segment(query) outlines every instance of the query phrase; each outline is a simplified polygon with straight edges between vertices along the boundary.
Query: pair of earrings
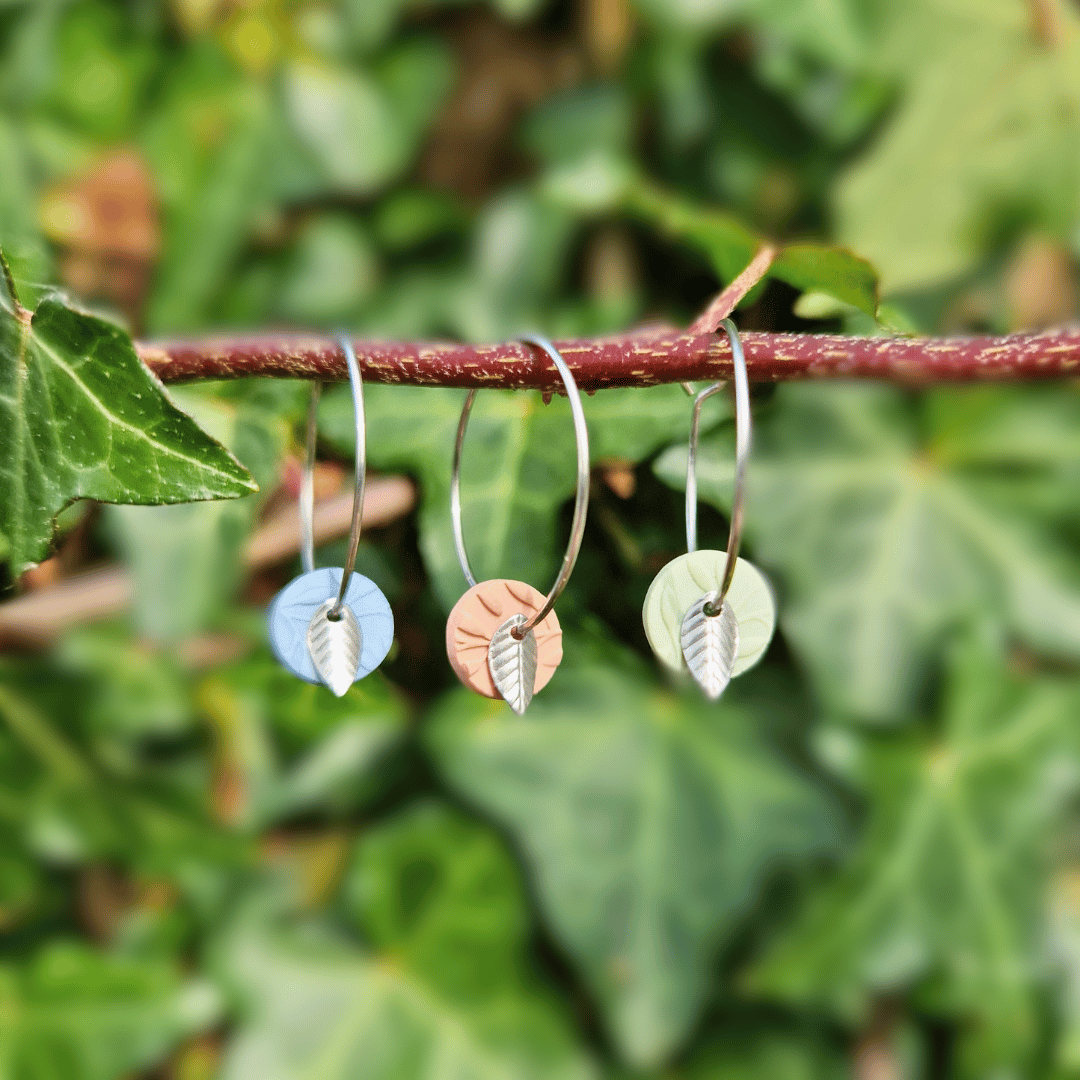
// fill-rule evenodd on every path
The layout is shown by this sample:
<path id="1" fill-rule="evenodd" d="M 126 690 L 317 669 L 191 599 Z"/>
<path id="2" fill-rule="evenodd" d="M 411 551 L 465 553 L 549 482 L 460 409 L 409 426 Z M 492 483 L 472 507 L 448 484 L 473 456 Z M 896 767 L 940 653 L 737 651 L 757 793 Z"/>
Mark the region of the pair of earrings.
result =
<path id="1" fill-rule="evenodd" d="M 742 529 L 745 471 L 750 449 L 751 416 L 745 359 L 734 323 L 725 319 L 735 370 L 736 428 L 736 469 L 727 552 L 697 550 L 696 454 L 702 404 L 725 385 L 719 382 L 698 393 L 694 400 L 687 469 L 686 504 L 687 553 L 665 566 L 649 588 L 642 615 L 648 640 L 661 662 L 675 671 L 689 670 L 707 697 L 717 699 L 729 681 L 761 659 L 775 626 L 775 602 L 767 579 L 750 563 L 738 557 Z M 461 683 L 484 696 L 504 699 L 520 715 L 552 676 L 562 658 L 561 629 L 553 609 L 571 575 L 584 536 L 590 481 L 588 433 L 577 383 L 557 348 L 543 337 L 529 337 L 522 340 L 542 350 L 554 364 L 566 388 L 574 424 L 577 464 L 576 492 L 569 542 L 556 580 L 546 597 L 524 582 L 498 578 L 477 583 L 469 562 L 462 528 L 460 474 L 462 450 L 476 390 L 467 394 L 458 426 L 451 476 L 451 515 L 457 556 L 470 587 L 451 611 L 446 628 L 447 653 Z M 339 696 L 383 661 L 393 639 L 393 618 L 386 598 L 373 582 L 353 571 L 359 539 L 365 468 L 363 396 L 360 372 L 350 341 L 342 339 L 353 395 L 357 442 L 352 524 L 344 569 L 313 569 L 313 479 L 316 411 L 321 384 L 315 384 L 309 413 L 306 456 L 300 502 L 304 573 L 275 596 L 268 613 L 271 646 L 281 663 L 299 678 L 326 685 Z"/>

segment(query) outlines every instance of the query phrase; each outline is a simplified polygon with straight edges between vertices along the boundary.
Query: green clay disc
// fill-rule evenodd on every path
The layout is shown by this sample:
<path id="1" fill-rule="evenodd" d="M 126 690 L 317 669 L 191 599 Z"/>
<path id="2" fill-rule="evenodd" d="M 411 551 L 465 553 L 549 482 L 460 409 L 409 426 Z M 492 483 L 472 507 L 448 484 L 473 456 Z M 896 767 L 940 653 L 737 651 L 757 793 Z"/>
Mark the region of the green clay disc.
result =
<path id="1" fill-rule="evenodd" d="M 724 551 L 703 550 L 678 557 L 663 567 L 650 586 L 643 606 L 643 623 L 650 644 L 659 659 L 673 671 L 686 671 L 680 641 L 682 619 L 689 608 L 707 592 L 719 589 L 727 555 Z M 730 605 L 738 623 L 739 639 L 732 675 L 739 675 L 755 664 L 765 652 L 775 630 L 776 606 L 772 588 L 765 576 L 751 563 L 739 558 L 725 602 Z"/>

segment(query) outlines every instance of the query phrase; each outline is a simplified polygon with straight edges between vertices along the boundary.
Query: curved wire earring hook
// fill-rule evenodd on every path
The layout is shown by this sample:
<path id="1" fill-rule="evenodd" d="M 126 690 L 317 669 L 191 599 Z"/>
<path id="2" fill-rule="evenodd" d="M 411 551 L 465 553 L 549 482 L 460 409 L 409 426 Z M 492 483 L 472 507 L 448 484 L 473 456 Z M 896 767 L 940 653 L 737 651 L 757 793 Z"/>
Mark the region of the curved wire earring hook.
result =
<path id="1" fill-rule="evenodd" d="M 538 336 L 527 336 L 520 340 L 543 350 L 555 365 L 565 386 L 573 417 L 577 456 L 577 472 L 574 510 L 569 541 L 559 573 L 541 609 L 516 630 L 514 637 L 522 637 L 546 618 L 569 580 L 579 552 L 584 533 L 589 496 L 589 451 L 587 427 L 578 389 L 572 373 L 559 352 L 548 339 Z M 470 587 L 475 587 L 477 583 L 469 562 L 463 534 L 460 489 L 460 471 L 462 451 L 469 418 L 477 389 L 469 391 L 464 403 L 456 435 L 451 478 L 451 514 L 456 550 L 463 573 Z"/>
<path id="2" fill-rule="evenodd" d="M 733 361 L 736 414 L 736 459 L 732 505 L 724 571 L 717 600 L 706 609 L 706 614 L 711 617 L 719 614 L 734 575 L 741 543 L 746 469 L 751 447 L 752 421 L 750 406 L 748 378 L 744 353 L 737 329 L 731 319 L 724 319 L 722 324 L 729 338 Z M 718 382 L 699 392 L 694 400 L 687 464 L 685 515 L 688 553 L 697 551 L 697 489 L 696 466 L 701 411 L 704 401 L 724 388 L 726 382 Z"/>
<path id="3" fill-rule="evenodd" d="M 348 548 L 337 599 L 327 617 L 332 620 L 339 618 L 355 563 L 360 536 L 366 477 L 366 429 L 362 379 L 357 359 L 351 341 L 343 335 L 338 341 L 346 359 L 352 393 L 356 444 L 354 491 Z M 314 567 L 314 466 L 317 435 L 317 416 L 322 384 L 318 381 L 313 384 L 308 412 L 306 436 L 306 452 L 301 481 L 299 504 L 301 529 L 301 556 L 304 572 L 311 572 Z"/>

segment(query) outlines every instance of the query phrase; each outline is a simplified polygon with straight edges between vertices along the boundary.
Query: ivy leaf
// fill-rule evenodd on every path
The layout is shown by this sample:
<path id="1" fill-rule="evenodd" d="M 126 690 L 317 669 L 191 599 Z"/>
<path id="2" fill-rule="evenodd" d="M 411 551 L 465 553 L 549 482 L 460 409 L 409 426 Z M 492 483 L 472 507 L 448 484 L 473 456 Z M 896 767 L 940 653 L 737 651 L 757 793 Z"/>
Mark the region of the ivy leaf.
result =
<path id="1" fill-rule="evenodd" d="M 134 580 L 132 618 L 141 635 L 158 642 L 179 640 L 209 627 L 227 611 L 242 580 L 241 559 L 243 544 L 264 501 L 260 495 L 232 501 L 165 506 L 118 506 L 105 508 L 104 521 L 107 534 L 114 540 Z M 204 387 L 191 387 L 171 396 L 206 431 L 237 457 L 262 488 L 272 490 L 287 437 L 287 425 L 273 409 L 278 402 L 259 399 L 269 395 L 247 392 L 237 401 L 223 401 Z"/>
<path id="2" fill-rule="evenodd" d="M 730 283 L 750 262 L 767 239 L 747 228 L 733 216 L 693 202 L 645 179 L 631 161 L 611 151 L 591 149 L 577 160 L 554 167 L 544 180 L 543 189 L 550 201 L 586 214 L 623 210 L 673 238 L 693 245 L 709 259 L 719 279 Z M 842 248 L 822 244 L 798 243 L 779 247 L 781 252 L 767 273 L 805 292 L 820 292 L 876 317 L 879 302 L 878 276 L 872 263 Z M 760 293 L 753 289 L 747 296 L 754 297 Z"/>
<path id="3" fill-rule="evenodd" d="M 874 795 L 861 846 L 841 876 L 821 892 L 749 976 L 752 989 L 793 1002 L 823 1004 L 853 1023 L 865 1016 L 872 997 L 921 988 L 924 1007 L 978 1017 L 984 1025 L 969 1037 L 966 1057 L 982 1062 L 973 1074 L 989 1075 L 989 1063 L 1017 1054 L 1031 1043 L 1038 1022 L 1031 994 L 1043 965 L 1043 899 L 1056 817 L 1077 792 L 1075 717 L 1080 703 L 1080 687 L 1072 680 L 1022 680 L 1007 673 L 1001 653 L 973 637 L 953 651 L 941 731 L 892 736 L 868 747 L 868 770 Z"/>
<path id="4" fill-rule="evenodd" d="M 251 924 L 234 933 L 223 949 L 224 969 L 249 1002 L 248 1018 L 227 1048 L 223 1080 L 344 1080 L 360 1075 L 374 1080 L 420 1075 L 435 1080 L 500 1080 L 511 1076 L 525 1080 L 587 1080 L 596 1073 L 557 1006 L 528 973 L 523 949 L 528 919 L 512 863 L 493 833 L 436 804 L 421 804 L 368 833 L 359 846 L 346 886 L 346 906 L 362 924 L 377 952 L 361 951 L 341 940 L 309 934 L 305 943 Z"/>
<path id="5" fill-rule="evenodd" d="M 538 393 L 497 392 L 480 395 L 470 418 L 461 478 L 463 523 L 470 559 L 479 579 L 503 577 L 525 580 L 544 590 L 560 559 L 554 525 L 559 505 L 573 497 L 575 457 L 573 425 L 567 401 L 559 396 L 545 407 Z M 422 494 L 419 512 L 420 548 L 440 602 L 449 610 L 464 591 L 465 582 L 456 558 L 449 509 L 450 472 L 455 436 L 465 392 L 447 389 L 372 385 L 365 390 L 369 464 L 374 468 L 403 470 L 418 476 Z M 672 439 L 688 436 L 691 410 L 682 388 L 672 385 L 642 390 L 618 388 L 584 400 L 592 459 L 618 458 L 638 462 Z M 326 393 L 320 412 L 320 433 L 344 453 L 353 453 L 352 399 L 346 386 Z M 716 422 L 723 404 L 707 404 L 702 423 Z"/>
<path id="6" fill-rule="evenodd" d="M 617 651 L 602 661 L 587 641 L 577 641 L 553 683 L 533 701 L 525 719 L 511 716 L 505 706 L 462 692 L 451 692 L 436 709 L 427 730 L 429 749 L 453 788 L 510 829 L 534 874 L 542 912 L 598 999 L 621 1056 L 637 1067 L 664 1062 L 692 1029 L 707 993 L 714 955 L 754 900 L 765 878 L 780 865 L 835 846 L 839 822 L 819 792 L 760 741 L 759 730 L 774 720 L 770 710 L 740 705 L 734 686 L 718 706 L 662 690 Z"/>
<path id="7" fill-rule="evenodd" d="M 692 243 L 709 258 L 722 282 L 731 281 L 744 269 L 764 242 L 764 238 L 753 233 L 729 216 L 691 202 L 639 179 L 629 190 L 624 203 L 631 212 L 676 238 Z M 822 292 L 876 317 L 879 298 L 877 273 L 871 263 L 844 249 L 820 244 L 801 243 L 782 247 L 768 274 L 805 292 Z"/>
<path id="8" fill-rule="evenodd" d="M 781 387 L 773 408 L 755 426 L 755 451 L 748 470 L 746 525 L 762 563 L 776 569 L 785 589 L 780 615 L 785 634 L 811 671 L 826 702 L 842 712 L 878 721 L 906 716 L 927 674 L 931 652 L 949 625 L 979 609 L 1038 649 L 1057 656 L 1080 657 L 1080 573 L 1065 545 L 1055 540 L 1046 505 L 1068 506 L 1072 501 L 1067 448 L 1076 444 L 1080 396 L 1043 389 L 1005 403 L 994 390 L 937 390 L 914 401 L 897 388 L 844 385 Z M 703 443 L 697 463 L 701 497 L 723 508 L 730 504 L 733 453 L 726 437 Z M 657 473 L 672 486 L 684 488 L 686 449 L 672 448 L 657 461 Z"/>
<path id="9" fill-rule="evenodd" d="M 103 708 L 133 709 L 133 697 L 142 696 L 147 720 L 157 713 L 173 728 L 190 719 L 191 703 L 176 702 L 168 679 L 151 681 L 123 669 L 91 681 L 90 670 L 104 659 L 71 649 L 61 668 L 45 661 L 13 668 L 5 665 L 0 690 L 0 785 L 5 794 L 0 810 L 8 835 L 46 866 L 73 867 L 104 858 L 129 869 L 135 877 L 167 879 L 201 904 L 217 902 L 218 888 L 247 858 L 243 845 L 210 822 L 201 797 L 190 797 L 190 784 L 147 783 L 162 777 L 137 754 L 136 732 L 115 730 L 124 722 L 110 716 L 111 731 L 101 725 Z M 167 716 L 188 704 L 188 716 Z M 143 735 L 152 740 L 155 733 L 144 729 Z"/>
<path id="10" fill-rule="evenodd" d="M 404 739 L 407 721 L 406 703 L 377 672 L 353 686 L 339 699 L 324 686 L 305 683 L 291 675 L 264 653 L 212 675 L 199 687 L 199 702 L 217 732 L 221 767 L 229 779 L 230 803 L 227 811 L 232 823 L 252 830 L 300 813 L 344 811 L 363 803 L 379 788 L 380 770 L 392 750 Z"/>
<path id="11" fill-rule="evenodd" d="M 161 385 L 139 361 L 129 337 L 114 324 L 71 308 L 56 295 L 43 298 L 33 315 L 19 304 L 9 278 L 0 288 L 0 530 L 10 543 L 12 569 L 17 575 L 46 555 L 56 514 L 79 497 L 111 502 L 166 503 L 237 497 L 258 489 L 240 462 L 169 401 Z"/>
<path id="12" fill-rule="evenodd" d="M 851 1075 L 848 1065 L 835 1047 L 830 1047 L 824 1040 L 812 1038 L 806 1033 L 740 1018 L 740 1022 L 725 1025 L 724 1029 L 707 1037 L 682 1068 L 673 1074 L 679 1080 L 817 1080 L 844 1080 Z"/>
<path id="13" fill-rule="evenodd" d="M 993 0 L 951 11 L 948 4 L 915 0 L 889 8 L 884 32 L 871 53 L 886 70 L 899 67 L 905 77 L 900 105 L 869 152 L 859 158 L 842 180 L 835 195 L 839 235 L 880 267 L 885 288 L 891 292 L 944 282 L 970 270 L 976 261 L 1001 249 L 1002 231 L 1022 224 L 1069 242 L 1080 219 L 1080 160 L 1075 151 L 1080 135 L 1080 21 L 1072 4 L 1053 2 L 1046 8 L 1054 42 L 1037 41 L 1026 6 L 1009 0 Z"/>
<path id="14" fill-rule="evenodd" d="M 158 1064 L 177 1042 L 211 1026 L 219 1019 L 221 1004 L 217 993 L 207 982 L 183 982 L 171 965 L 161 961 L 106 956 L 77 943 L 54 942 L 25 966 L 0 965 L 0 1069 L 5 1075 L 31 1077 L 62 1076 L 69 1080 L 116 1080 Z"/>

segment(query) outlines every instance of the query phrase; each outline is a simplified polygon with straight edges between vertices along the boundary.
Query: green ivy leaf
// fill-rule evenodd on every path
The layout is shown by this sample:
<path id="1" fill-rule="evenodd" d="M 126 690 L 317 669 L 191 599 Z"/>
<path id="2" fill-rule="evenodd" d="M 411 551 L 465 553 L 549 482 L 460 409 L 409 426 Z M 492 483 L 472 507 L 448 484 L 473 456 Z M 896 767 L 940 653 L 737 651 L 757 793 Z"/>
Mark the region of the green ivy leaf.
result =
<path id="1" fill-rule="evenodd" d="M 820 244 L 802 243 L 784 246 L 779 256 L 770 269 L 770 274 L 804 292 L 821 292 L 873 316 L 878 312 L 878 280 L 876 271 L 869 262 L 844 249 Z"/>
<path id="2" fill-rule="evenodd" d="M 244 544 L 264 500 L 260 495 L 232 501 L 155 507 L 129 506 L 107 507 L 104 516 L 105 531 L 118 547 L 134 579 L 133 618 L 138 631 L 154 642 L 175 641 L 211 627 L 230 608 L 241 580 L 241 557 Z M 191 387 L 173 394 L 173 399 L 205 430 L 235 455 L 265 490 L 272 490 L 287 440 L 287 424 L 273 409 L 281 403 L 251 390 L 235 401 L 222 400 L 206 387 Z"/>
<path id="3" fill-rule="evenodd" d="M 116 1080 L 158 1064 L 178 1041 L 211 1027 L 220 1017 L 221 1005 L 217 992 L 204 981 L 183 981 L 171 964 L 158 961 L 108 956 L 76 943 L 54 942 L 23 967 L 0 965 L 0 1071 L 11 1077 L 63 1077 L 67 1080 Z"/>
<path id="4" fill-rule="evenodd" d="M 766 240 L 731 215 L 703 206 L 652 183 L 626 158 L 610 151 L 592 149 L 575 162 L 559 165 L 546 177 L 542 188 L 553 202 L 590 214 L 621 209 L 671 237 L 697 247 L 712 264 L 720 281 L 731 282 L 749 263 Z M 821 292 L 873 316 L 878 313 L 878 276 L 872 264 L 845 249 L 822 244 L 799 243 L 779 247 L 779 254 L 767 274 L 805 292 Z"/>
<path id="5" fill-rule="evenodd" d="M 93 628 L 70 633 L 61 642 L 56 652 L 58 664 L 65 674 L 85 681 L 85 690 L 78 696 L 85 711 L 85 730 L 91 739 L 109 739 L 134 743 L 146 739 L 170 739 L 190 733 L 196 722 L 189 691 L 174 657 L 135 647 L 129 635 L 110 628 Z"/>
<path id="6" fill-rule="evenodd" d="M 631 212 L 676 238 L 694 244 L 709 258 L 722 282 L 731 281 L 744 269 L 764 242 L 764 238 L 749 231 L 734 218 L 688 201 L 640 178 L 629 191 L 625 204 Z M 768 274 L 804 291 L 824 292 L 875 317 L 878 305 L 878 278 L 874 267 L 867 261 L 843 249 L 821 244 L 800 243 L 782 247 Z"/>
<path id="7" fill-rule="evenodd" d="M 692 1029 L 707 994 L 713 957 L 753 901 L 766 877 L 780 865 L 835 846 L 839 822 L 819 792 L 760 741 L 760 728 L 771 721 L 770 711 L 740 704 L 731 690 L 718 707 L 662 690 L 612 647 L 602 659 L 587 641 L 567 642 L 563 668 L 522 720 L 510 715 L 506 706 L 462 691 L 450 693 L 436 708 L 427 730 L 427 743 L 441 771 L 460 793 L 504 824 L 516 838 L 535 878 L 540 904 L 552 928 L 597 997 L 620 1052 L 634 1066 L 654 1065 L 666 1060 Z"/>
<path id="8" fill-rule="evenodd" d="M 220 885 L 246 861 L 245 847 L 210 821 L 205 811 L 201 792 L 192 798 L 185 782 L 164 784 L 137 754 L 136 733 L 102 725 L 101 708 L 108 704 L 131 709 L 131 672 L 111 672 L 88 691 L 85 669 L 101 660 L 77 649 L 59 667 L 44 662 L 4 670 L 0 694 L 0 812 L 13 840 L 46 866 L 77 867 L 93 860 L 109 859 L 143 878 L 156 878 L 176 883 L 190 898 L 206 906 L 221 897 Z M 167 681 L 141 679 L 141 689 L 155 696 L 144 703 L 148 713 L 175 709 Z M 128 752 L 119 754 L 122 738 L 128 740 Z"/>
<path id="9" fill-rule="evenodd" d="M 169 401 L 160 384 L 139 361 L 127 333 L 105 320 L 77 311 L 55 295 L 44 298 L 32 315 L 17 302 L 9 280 L 0 289 L 0 528 L 11 545 L 11 564 L 16 575 L 46 555 L 56 514 L 79 497 L 111 502 L 168 503 L 236 497 L 258 490 L 255 482 L 239 462 Z"/>
<path id="10" fill-rule="evenodd" d="M 492 392 L 479 396 L 470 421 L 461 479 L 464 530 L 471 562 L 478 579 L 504 577 L 525 580 L 544 590 L 559 561 L 554 526 L 559 505 L 573 496 L 575 451 L 572 421 L 567 401 L 560 396 L 544 407 L 539 393 Z M 370 386 L 365 391 L 369 466 L 413 472 L 421 480 L 420 547 L 440 601 L 449 610 L 464 591 L 465 582 L 456 558 L 448 506 L 452 454 L 464 391 L 424 387 Z M 637 462 L 674 438 L 687 438 L 692 410 L 681 387 L 671 385 L 646 390 L 614 389 L 584 400 L 592 459 L 619 458 Z M 352 398 L 346 386 L 325 394 L 320 413 L 320 432 L 343 453 L 353 453 Z M 714 422 L 723 406 L 718 403 L 705 413 L 705 423 Z"/>
<path id="11" fill-rule="evenodd" d="M 810 1080 L 844 1080 L 851 1074 L 837 1047 L 831 1047 L 823 1040 L 775 1026 L 743 1021 L 728 1026 L 722 1033 L 706 1036 L 704 1043 L 674 1075 L 679 1080 Z"/>
<path id="12" fill-rule="evenodd" d="M 1056 656 L 1080 657 L 1080 582 L 1076 561 L 1048 526 L 1045 507 L 1071 504 L 1068 447 L 1075 448 L 1080 396 L 1043 389 L 995 408 L 1001 397 L 995 390 L 937 390 L 914 402 L 900 390 L 878 386 L 785 386 L 755 428 L 755 451 L 748 470 L 746 526 L 761 562 L 778 570 L 785 590 L 780 614 L 785 633 L 811 672 L 827 703 L 844 712 L 872 720 L 906 716 L 925 678 L 931 653 L 947 627 L 978 608 L 1035 647 Z M 724 509 L 730 503 L 733 454 L 728 435 L 702 445 L 697 468 L 701 497 Z M 674 448 L 658 459 L 657 473 L 674 487 L 684 487 L 686 449 Z"/>
<path id="13" fill-rule="evenodd" d="M 902 72 L 901 103 L 869 153 L 861 156 L 842 179 L 835 194 L 839 236 L 876 263 L 888 291 L 925 287 L 957 277 L 1000 248 L 1003 232 L 1022 224 L 1070 241 L 1080 220 L 1080 160 L 1074 150 L 1080 139 L 1080 21 L 1072 4 L 1052 2 L 1047 9 L 1055 40 L 1049 44 L 1037 41 L 1025 6 L 1012 0 L 990 0 L 952 12 L 940 3 L 915 0 L 887 8 L 885 28 L 870 56 L 890 73 Z"/>
<path id="14" fill-rule="evenodd" d="M 401 743 L 406 731 L 407 709 L 400 695 L 376 672 L 337 698 L 325 687 L 300 681 L 262 652 L 240 664 L 230 666 L 210 677 L 200 686 L 199 703 L 216 728 L 222 765 L 234 780 L 234 822 L 252 830 L 304 812 L 342 813 L 363 803 L 378 787 L 380 770 L 392 750 Z"/>
<path id="15" fill-rule="evenodd" d="M 1080 688 L 1075 681 L 1017 679 L 1008 673 L 1000 652 L 973 638 L 954 651 L 941 730 L 883 738 L 867 750 L 872 806 L 860 848 L 840 878 L 820 892 L 749 976 L 753 990 L 793 1002 L 825 1004 L 853 1023 L 865 1016 L 872 998 L 920 986 L 925 1007 L 981 1018 L 982 1029 L 968 1036 L 967 1056 L 982 1063 L 976 1075 L 987 1075 L 992 1061 L 1012 1058 L 1030 1046 L 1038 1023 L 1032 994 L 1043 967 L 1043 895 L 1051 856 L 1054 821 L 1077 792 L 1075 716 L 1080 705 Z"/>
<path id="16" fill-rule="evenodd" d="M 226 1052 L 223 1080 L 345 1080 L 359 1075 L 376 1080 L 420 1075 L 436 1080 L 504 1080 L 586 1080 L 596 1074 L 557 1005 L 528 972 L 524 948 L 528 919 L 512 862 L 492 832 L 435 803 L 416 806 L 370 832 L 360 843 L 346 885 L 347 905 L 366 931 L 376 952 L 370 954 L 328 936 L 305 944 L 252 926 L 241 929 L 224 947 L 224 968 L 249 1002 L 248 1016 Z"/>

